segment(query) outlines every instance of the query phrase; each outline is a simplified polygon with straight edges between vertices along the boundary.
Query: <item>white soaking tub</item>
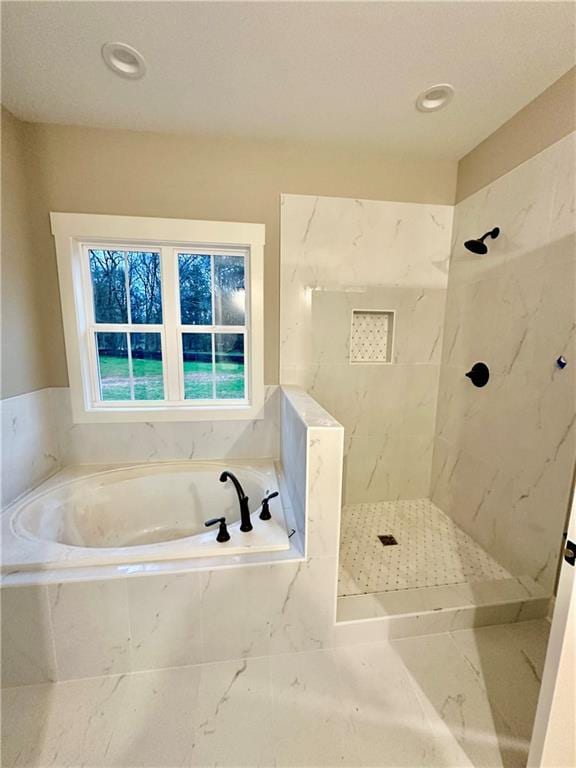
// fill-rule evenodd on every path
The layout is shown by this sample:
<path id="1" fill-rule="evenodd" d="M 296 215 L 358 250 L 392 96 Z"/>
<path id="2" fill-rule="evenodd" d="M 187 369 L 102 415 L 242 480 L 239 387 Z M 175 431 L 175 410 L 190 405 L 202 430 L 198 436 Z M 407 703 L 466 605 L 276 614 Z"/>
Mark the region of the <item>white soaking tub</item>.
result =
<path id="1" fill-rule="evenodd" d="M 273 462 L 211 462 L 189 461 L 140 465 L 109 469 L 83 467 L 75 469 L 78 476 L 70 478 L 65 469 L 5 512 L 3 523 L 3 571 L 28 570 L 79 566 L 125 564 L 285 550 L 290 548 L 282 504 L 279 496 L 270 501 L 271 520 L 259 520 L 261 502 L 269 493 L 279 490 Z M 218 478 L 225 469 L 236 475 L 249 499 L 253 528 L 252 532 L 240 532 L 240 508 L 237 494 L 231 480 L 221 483 Z M 226 517 L 230 538 L 227 542 L 217 542 L 218 524 L 208 529 L 203 525 L 207 519 Z"/>

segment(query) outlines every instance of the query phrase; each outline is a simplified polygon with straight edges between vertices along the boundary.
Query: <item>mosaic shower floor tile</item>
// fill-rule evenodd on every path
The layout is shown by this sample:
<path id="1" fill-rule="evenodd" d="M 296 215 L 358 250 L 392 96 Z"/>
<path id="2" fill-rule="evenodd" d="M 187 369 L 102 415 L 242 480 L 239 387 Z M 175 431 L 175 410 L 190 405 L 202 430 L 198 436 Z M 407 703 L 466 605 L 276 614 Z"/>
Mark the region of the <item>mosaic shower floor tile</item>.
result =
<path id="1" fill-rule="evenodd" d="M 504 579 L 510 579 L 511 575 L 465 533 L 445 514 L 428 499 L 419 499 L 357 504 L 345 506 L 342 513 L 340 552 L 339 587 L 339 596 L 401 590 Z"/>

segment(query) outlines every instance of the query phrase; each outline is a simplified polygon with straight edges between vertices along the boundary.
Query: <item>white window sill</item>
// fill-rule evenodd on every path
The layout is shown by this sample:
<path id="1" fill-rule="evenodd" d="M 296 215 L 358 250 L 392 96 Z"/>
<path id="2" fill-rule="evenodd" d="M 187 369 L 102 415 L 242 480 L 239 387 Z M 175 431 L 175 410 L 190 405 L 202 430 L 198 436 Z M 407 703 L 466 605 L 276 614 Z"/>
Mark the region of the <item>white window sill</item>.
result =
<path id="1" fill-rule="evenodd" d="M 139 408 L 135 407 L 127 408 L 108 408 L 102 407 L 87 409 L 74 413 L 74 423 L 126 423 L 149 422 L 184 422 L 217 421 L 257 420 L 264 419 L 264 402 L 260 404 L 224 405 L 215 407 L 163 406 Z"/>

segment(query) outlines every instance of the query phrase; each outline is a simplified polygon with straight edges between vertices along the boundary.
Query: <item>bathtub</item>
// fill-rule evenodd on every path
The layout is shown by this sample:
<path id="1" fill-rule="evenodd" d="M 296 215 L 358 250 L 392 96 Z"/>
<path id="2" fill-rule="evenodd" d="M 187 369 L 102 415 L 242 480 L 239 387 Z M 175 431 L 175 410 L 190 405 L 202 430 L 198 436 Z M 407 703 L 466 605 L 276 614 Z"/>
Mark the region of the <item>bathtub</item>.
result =
<path id="1" fill-rule="evenodd" d="M 106 469 L 85 467 L 63 471 L 7 510 L 3 516 L 3 572 L 82 566 L 144 563 L 182 559 L 239 555 L 289 549 L 290 544 L 280 495 L 270 501 L 271 520 L 259 520 L 261 500 L 272 491 L 279 490 L 273 462 L 210 462 L 188 461 L 130 466 Z M 249 499 L 254 530 L 246 533 L 240 531 L 240 510 L 237 494 L 231 482 L 221 483 L 218 476 L 226 469 L 237 475 Z M 221 543 L 216 541 L 218 524 L 207 530 L 204 521 L 216 517 L 226 517 L 231 540 Z"/>

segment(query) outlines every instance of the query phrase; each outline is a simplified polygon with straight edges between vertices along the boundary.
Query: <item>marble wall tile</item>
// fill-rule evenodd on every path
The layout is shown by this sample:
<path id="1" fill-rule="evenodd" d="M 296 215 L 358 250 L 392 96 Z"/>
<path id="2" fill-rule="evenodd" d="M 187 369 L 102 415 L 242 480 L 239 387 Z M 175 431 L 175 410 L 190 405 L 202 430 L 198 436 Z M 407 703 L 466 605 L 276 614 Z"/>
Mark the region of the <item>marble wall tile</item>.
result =
<path id="1" fill-rule="evenodd" d="M 455 243 L 451 259 L 435 434 L 431 489 L 432 500 L 515 576 L 530 576 L 551 593 L 553 589 L 576 456 L 576 254 L 574 203 L 575 136 L 569 136 L 455 207 Z M 491 243 L 489 253 L 482 258 L 465 252 L 462 241 L 495 225 L 502 227 L 502 236 Z M 485 389 L 474 388 L 463 374 L 479 359 L 491 368 L 491 378 Z M 554 363 L 561 354 L 569 361 L 562 371 Z"/>
<path id="2" fill-rule="evenodd" d="M 281 201 L 282 304 L 281 311 L 281 367 L 312 359 L 308 350 L 311 343 L 310 333 L 311 291 L 318 288 L 354 289 L 370 286 L 445 287 L 452 211 L 451 206 L 442 206 L 289 195 L 283 195 Z"/>
<path id="3" fill-rule="evenodd" d="M 501 372 L 509 372 L 522 365 L 541 365 L 550 361 L 552 341 L 559 354 L 564 353 L 574 342 L 573 304 L 576 279 L 575 272 L 575 239 L 573 233 L 523 255 L 522 259 L 495 267 L 482 279 L 471 282 L 450 284 L 446 310 L 446 340 L 443 363 L 453 365 L 469 365 L 471 357 L 478 360 L 490 355 L 493 368 Z M 495 337 L 499 343 L 494 345 Z"/>
<path id="4" fill-rule="evenodd" d="M 314 375 L 308 385 L 308 390 L 313 397 L 322 397 L 328 411 L 339 414 L 339 422 L 345 427 L 347 442 L 356 435 L 379 436 L 390 433 L 395 436 L 401 432 L 420 435 L 433 433 L 435 420 L 436 400 L 440 369 L 439 365 L 349 365 L 321 364 L 316 367 Z"/>
<path id="5" fill-rule="evenodd" d="M 281 382 L 305 387 L 346 429 L 346 502 L 358 502 L 411 496 L 429 481 L 431 454 L 429 450 L 423 460 L 420 443 L 424 435 L 432 439 L 438 383 L 452 213 L 451 207 L 285 195 L 282 199 L 282 232 Z M 392 364 L 349 364 L 351 318 L 353 309 L 381 309 L 395 312 Z M 389 456 L 382 456 L 381 443 L 385 440 L 395 446 L 406 433 L 414 436 L 409 448 L 399 448 L 396 454 L 418 455 L 412 476 L 402 471 L 392 482 L 380 472 Z M 371 482 L 366 471 L 367 465 L 377 468 Z"/>
<path id="6" fill-rule="evenodd" d="M 343 441 L 344 430 L 339 428 L 312 427 L 308 432 L 308 502 L 306 532 L 306 556 L 336 558 L 338 554 L 339 542 L 340 514 L 342 494 Z"/>
<path id="7" fill-rule="evenodd" d="M 63 465 L 59 438 L 58 411 L 58 402 L 64 390 L 44 389 L 0 401 L 2 448 L 2 506 L 6 505 L 59 470 Z"/>
<path id="8" fill-rule="evenodd" d="M 127 588 L 125 579 L 56 584 L 48 587 L 49 604 L 59 680 L 63 680 L 128 672 L 131 666 L 130 653 L 130 633 Z"/>
<path id="9" fill-rule="evenodd" d="M 280 459 L 289 494 L 298 532 L 303 541 L 305 537 L 306 522 L 308 465 L 307 458 L 307 426 L 303 419 L 299 417 L 297 410 L 291 400 L 283 394 L 281 401 L 281 436 Z"/>
<path id="10" fill-rule="evenodd" d="M 358 288 L 354 290 L 316 289 L 311 292 L 311 305 L 309 359 L 300 358 L 293 362 L 300 365 L 304 363 L 325 363 L 348 364 L 350 360 L 350 338 L 352 311 L 357 310 L 381 310 L 394 312 L 393 347 L 392 362 L 400 364 L 440 362 L 442 330 L 446 288 L 408 287 L 399 285 Z"/>
<path id="11" fill-rule="evenodd" d="M 47 589 L 40 585 L 20 588 L 5 588 L 0 591 L 1 607 L 1 616 L 2 686 L 27 685 L 50 682 L 57 679 L 56 665 L 53 640 L 49 617 Z"/>
<path id="12" fill-rule="evenodd" d="M 328 409 L 339 414 L 346 431 L 345 448 L 345 503 L 401 498 L 415 498 L 428 495 L 431 466 L 431 450 L 436 408 L 436 394 L 439 376 L 439 365 L 398 366 L 352 366 L 342 367 L 320 366 L 315 380 L 310 389 L 312 396 L 320 397 L 323 391 Z M 336 380 L 342 384 L 331 389 L 330 382 Z"/>
<path id="13" fill-rule="evenodd" d="M 505 612 L 510 613 L 511 621 L 525 620 L 527 613 L 536 613 L 541 616 L 542 603 L 548 603 L 545 591 L 529 579 L 499 579 L 413 589 L 342 596 L 338 597 L 337 606 L 338 621 L 353 621 L 388 616 L 394 617 L 415 614 L 447 612 L 459 609 L 469 608 L 475 611 L 482 607 L 506 606 Z M 458 623 L 469 613 L 459 614 Z M 474 618 L 481 617 L 482 613 L 478 612 Z M 476 625 L 476 621 L 471 621 L 470 626 Z M 537 605 L 530 605 L 535 600 Z"/>
<path id="14" fill-rule="evenodd" d="M 201 600 L 203 647 L 203 660 L 206 662 L 262 656 L 269 654 L 271 617 L 270 613 L 271 591 L 270 570 L 278 566 L 261 565 L 252 567 L 230 568 L 207 571 L 201 574 Z"/>
<path id="15" fill-rule="evenodd" d="M 224 458 L 278 458 L 280 454 L 280 393 L 275 385 L 266 388 L 266 399 L 262 419 L 250 421 L 183 422 L 113 424 L 72 424 L 68 388 L 49 388 L 1 401 L 2 431 L 2 506 L 6 505 L 66 465 L 85 463 L 103 463 Z"/>
<path id="16" fill-rule="evenodd" d="M 141 670 L 197 664 L 203 662 L 202 631 L 201 591 L 202 574 L 193 572 L 163 576 L 141 576 L 127 580 L 131 643 L 131 670 Z"/>
<path id="17" fill-rule="evenodd" d="M 344 501 L 348 504 L 357 503 L 360 497 L 364 502 L 428 497 L 430 483 L 433 440 L 431 435 L 386 432 L 380 437 L 369 435 L 354 435 L 347 444 L 345 463 Z"/>
<path id="18" fill-rule="evenodd" d="M 549 225 L 549 240 L 553 241 L 574 233 L 574 222 L 576 214 L 576 186 L 574 182 L 574 168 L 576 164 L 576 133 L 571 133 L 551 148 L 548 160 L 551 166 L 552 191 L 548 221 Z"/>
<path id="19" fill-rule="evenodd" d="M 190 459 L 257 458 L 279 458 L 279 395 L 277 386 L 266 387 L 266 399 L 262 419 L 249 421 L 171 422 L 116 424 L 72 424 L 70 415 L 63 431 L 63 459 L 66 464 L 141 461 L 157 461 Z"/>
<path id="20" fill-rule="evenodd" d="M 335 610 L 337 571 L 337 558 L 309 558 L 308 560 L 292 563 L 278 564 L 270 570 L 271 599 L 270 614 L 271 619 L 270 652 L 274 654 L 323 649 L 331 646 L 333 641 Z"/>
<path id="21" fill-rule="evenodd" d="M 288 486 L 298 531 L 305 540 L 304 555 L 316 557 L 337 557 L 339 538 L 339 523 L 341 502 L 344 430 L 341 425 L 308 394 L 301 389 L 290 387 L 282 387 L 282 472 Z"/>
<path id="22" fill-rule="evenodd" d="M 450 261 L 450 276 L 453 283 L 473 282 L 489 275 L 503 264 L 521 261 L 528 254 L 573 231 L 573 216 L 571 226 L 569 212 L 574 200 L 568 169 L 574 167 L 574 136 L 568 136 L 456 205 L 453 236 L 454 246 Z M 495 226 L 501 227 L 501 234 L 496 240 L 490 241 L 489 258 L 480 258 L 464 249 L 463 242 L 472 237 L 478 237 Z M 552 233 L 552 221 L 565 210 L 564 227 L 558 227 Z"/>

